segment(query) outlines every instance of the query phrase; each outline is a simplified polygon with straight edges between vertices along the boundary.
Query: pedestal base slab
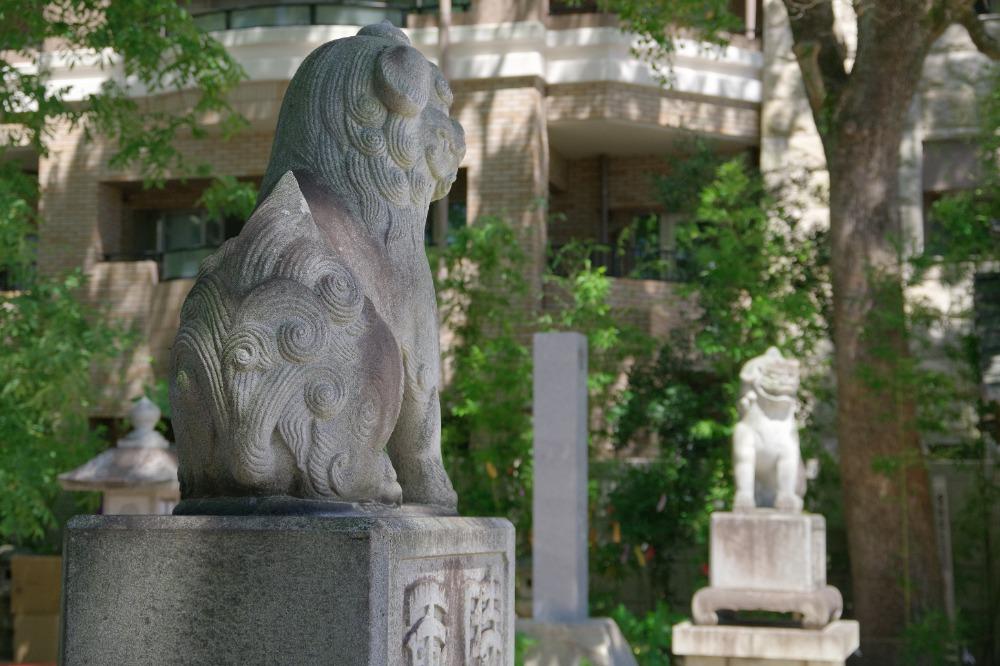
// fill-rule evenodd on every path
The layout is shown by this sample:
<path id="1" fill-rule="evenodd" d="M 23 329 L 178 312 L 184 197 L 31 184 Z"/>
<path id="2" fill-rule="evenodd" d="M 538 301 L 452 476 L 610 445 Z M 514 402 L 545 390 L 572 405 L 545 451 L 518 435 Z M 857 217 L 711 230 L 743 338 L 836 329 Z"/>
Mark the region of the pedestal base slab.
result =
<path id="1" fill-rule="evenodd" d="M 636 662 L 629 645 L 614 620 L 607 618 L 590 618 L 577 622 L 553 622 L 530 620 L 517 620 L 517 631 L 531 639 L 534 643 L 525 651 L 524 666 L 558 666 L 587 663 L 597 666 L 636 666 Z"/>
<path id="2" fill-rule="evenodd" d="M 819 630 L 737 626 L 697 626 L 684 622 L 674 626 L 672 636 L 672 650 L 674 654 L 683 657 L 683 666 L 843 666 L 846 660 L 859 646 L 859 624 L 854 620 L 839 620 Z"/>

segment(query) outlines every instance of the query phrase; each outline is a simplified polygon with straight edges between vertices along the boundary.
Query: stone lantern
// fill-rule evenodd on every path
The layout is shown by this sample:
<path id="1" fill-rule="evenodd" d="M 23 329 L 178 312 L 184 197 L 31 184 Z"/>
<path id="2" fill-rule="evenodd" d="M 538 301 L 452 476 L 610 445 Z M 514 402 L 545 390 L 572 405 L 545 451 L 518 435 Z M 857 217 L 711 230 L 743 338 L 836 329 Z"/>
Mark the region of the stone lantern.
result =
<path id="1" fill-rule="evenodd" d="M 103 493 L 103 514 L 170 514 L 179 498 L 178 469 L 177 453 L 171 443 L 154 429 L 161 416 L 161 410 L 147 398 L 143 397 L 132 406 L 128 415 L 134 429 L 112 447 L 78 468 L 60 475 L 59 482 L 64 489 L 72 491 L 99 491 Z"/>

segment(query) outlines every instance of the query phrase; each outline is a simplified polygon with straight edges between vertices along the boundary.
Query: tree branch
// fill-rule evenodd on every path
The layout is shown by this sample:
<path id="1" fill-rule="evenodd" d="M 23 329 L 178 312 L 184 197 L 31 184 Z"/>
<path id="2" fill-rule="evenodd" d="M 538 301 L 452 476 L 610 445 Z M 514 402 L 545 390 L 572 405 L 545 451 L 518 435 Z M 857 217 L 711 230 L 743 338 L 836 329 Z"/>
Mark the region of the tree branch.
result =
<path id="1" fill-rule="evenodd" d="M 819 65 L 819 46 L 814 42 L 798 43 L 793 45 L 793 51 L 799 64 L 808 100 L 814 110 L 822 108 L 827 95 L 827 91 Z"/>
<path id="2" fill-rule="evenodd" d="M 849 79 L 849 74 L 845 68 L 846 48 L 834 30 L 834 17 L 831 0 L 783 0 L 788 13 L 794 42 L 793 50 L 800 65 L 810 104 L 815 114 L 835 104 Z"/>
<path id="3" fill-rule="evenodd" d="M 956 17 L 957 21 L 966 28 L 973 42 L 979 51 L 993 60 L 1000 60 L 1000 41 L 988 32 L 985 24 L 973 10 L 972 3 L 967 3 L 960 11 Z"/>

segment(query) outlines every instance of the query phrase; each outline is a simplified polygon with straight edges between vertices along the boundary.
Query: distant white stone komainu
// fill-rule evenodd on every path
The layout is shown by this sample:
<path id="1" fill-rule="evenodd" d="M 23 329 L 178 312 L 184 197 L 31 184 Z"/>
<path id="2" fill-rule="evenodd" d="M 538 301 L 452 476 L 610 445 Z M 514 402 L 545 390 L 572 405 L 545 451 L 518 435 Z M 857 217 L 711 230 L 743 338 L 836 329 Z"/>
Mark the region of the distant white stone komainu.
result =
<path id="1" fill-rule="evenodd" d="M 748 361 L 740 372 L 741 390 L 739 405 L 740 420 L 733 433 L 733 456 L 735 489 L 734 510 L 741 511 L 761 507 L 773 507 L 779 510 L 796 512 L 802 510 L 805 482 L 796 418 L 799 365 L 797 360 L 785 358 L 772 346 L 766 353 Z"/>
<path id="2" fill-rule="evenodd" d="M 720 623 L 720 612 L 765 611 L 791 614 L 806 629 L 820 629 L 839 619 L 843 605 L 841 592 L 826 583 L 826 528 L 824 516 L 802 512 L 805 483 L 796 419 L 800 367 L 796 360 L 783 357 L 773 346 L 767 352 L 746 362 L 741 372 L 740 419 L 733 433 L 735 491 L 734 512 L 713 512 L 710 531 L 710 585 L 697 591 L 692 600 L 692 615 L 696 625 L 714 625 Z M 693 649 L 686 655 L 734 656 L 725 651 L 710 654 Z M 725 632 L 704 634 L 715 638 L 727 636 Z"/>
<path id="3" fill-rule="evenodd" d="M 300 66 L 286 93 L 258 206 L 242 232 L 205 261 L 183 308 L 180 327 L 172 352 L 171 397 L 180 468 L 181 512 L 212 513 L 218 506 L 248 504 L 267 498 L 319 499 L 350 504 L 398 505 L 402 502 L 453 513 L 457 499 L 441 462 L 438 323 L 432 278 L 423 248 L 424 225 L 430 202 L 447 194 L 465 150 L 462 127 L 448 116 L 453 94 L 439 70 L 412 47 L 403 32 L 387 23 L 365 27 L 356 36 L 331 42 L 313 52 Z"/>

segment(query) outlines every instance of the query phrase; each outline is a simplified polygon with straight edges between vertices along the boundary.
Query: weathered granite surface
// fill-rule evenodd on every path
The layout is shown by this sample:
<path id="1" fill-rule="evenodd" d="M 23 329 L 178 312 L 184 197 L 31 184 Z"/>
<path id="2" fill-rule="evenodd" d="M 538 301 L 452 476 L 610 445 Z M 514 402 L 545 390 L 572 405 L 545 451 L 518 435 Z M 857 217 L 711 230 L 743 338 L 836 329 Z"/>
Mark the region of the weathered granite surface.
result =
<path id="1" fill-rule="evenodd" d="M 429 202 L 447 194 L 465 150 L 462 128 L 447 115 L 453 96 L 439 69 L 412 47 L 402 31 L 385 22 L 322 46 L 307 57 L 288 86 L 257 208 L 241 233 L 206 260 L 184 305 L 170 363 L 172 416 L 179 456 L 182 500 L 287 496 L 345 503 L 418 504 L 454 512 L 456 497 L 442 464 L 440 450 L 440 362 L 437 313 L 432 278 L 422 243 Z M 221 502 L 223 512 L 232 513 L 232 502 Z"/>
<path id="2" fill-rule="evenodd" d="M 770 507 L 793 512 L 802 510 L 805 488 L 805 474 L 800 452 L 796 413 L 798 405 L 796 394 L 799 386 L 799 364 L 797 360 L 784 358 L 773 346 L 764 354 L 748 361 L 740 371 L 741 389 L 739 404 L 740 421 L 736 425 L 733 436 L 733 458 L 735 489 L 734 510 L 748 510 L 757 507 Z"/>
<path id="3" fill-rule="evenodd" d="M 80 516 L 71 520 L 66 533 L 63 596 L 62 663 L 68 666 L 79 664 L 259 664 L 416 665 L 513 664 L 513 528 L 507 520 L 475 518 L 338 518 L 249 516 Z"/>

